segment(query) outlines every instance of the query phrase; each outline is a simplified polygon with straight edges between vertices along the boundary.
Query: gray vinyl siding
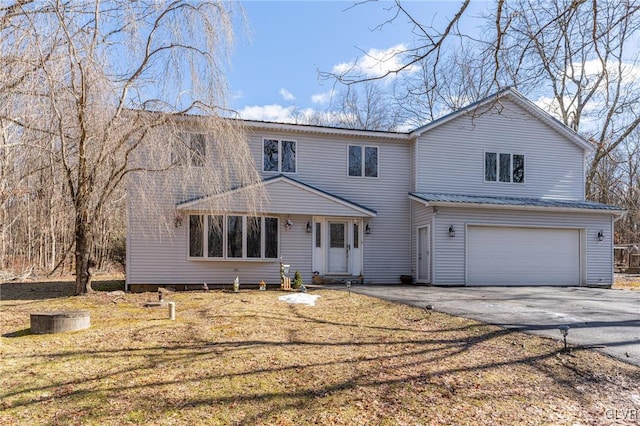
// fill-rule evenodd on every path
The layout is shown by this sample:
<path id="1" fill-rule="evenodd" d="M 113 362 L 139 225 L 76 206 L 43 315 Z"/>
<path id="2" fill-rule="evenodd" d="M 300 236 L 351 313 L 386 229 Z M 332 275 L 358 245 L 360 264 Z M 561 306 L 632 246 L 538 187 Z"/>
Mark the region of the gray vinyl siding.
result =
<path id="1" fill-rule="evenodd" d="M 443 285 L 465 285 L 465 257 L 466 225 L 487 225 L 548 228 L 567 228 L 584 230 L 583 240 L 586 251 L 584 270 L 584 285 L 611 285 L 613 280 L 613 253 L 611 240 L 612 234 L 612 218 L 610 214 L 560 213 L 542 213 L 526 211 L 504 211 L 484 209 L 469 209 L 439 208 L 432 234 L 434 241 L 433 259 L 436 266 L 432 284 Z M 602 229 L 605 233 L 605 240 L 601 242 L 597 240 L 597 232 Z M 448 228 L 452 224 L 457 232 L 454 238 L 449 237 Z"/>
<path id="2" fill-rule="evenodd" d="M 298 181 L 375 211 L 375 217 L 370 218 L 361 210 L 285 181 L 266 183 L 264 201 L 258 211 L 279 217 L 279 252 L 284 263 L 291 265 L 290 276 L 298 269 L 307 283 L 311 281 L 313 270 L 313 233 L 306 233 L 306 224 L 316 216 L 327 218 L 363 218 L 363 228 L 368 224 L 372 233 L 362 235 L 363 271 L 365 282 L 377 284 L 396 284 L 401 275 L 416 274 L 417 248 L 416 234 L 418 226 L 431 225 L 431 283 L 442 285 L 465 285 L 465 227 L 469 224 L 491 224 L 509 226 L 584 228 L 585 256 L 584 285 L 610 284 L 612 280 L 612 216 L 608 214 L 554 213 L 484 209 L 438 208 L 436 213 L 422 204 L 407 198 L 410 191 L 497 196 L 541 197 L 584 200 L 584 151 L 510 101 L 503 100 L 501 114 L 462 115 L 429 130 L 417 140 L 381 138 L 362 134 L 337 136 L 287 130 L 280 132 L 252 127 L 250 137 L 250 151 L 263 178 L 278 176 L 279 172 L 262 172 L 262 138 L 293 140 L 297 142 L 297 171 L 286 175 Z M 209 283 L 230 285 L 237 275 L 242 283 L 257 284 L 261 279 L 270 284 L 279 284 L 279 260 L 193 260 L 188 258 L 188 219 L 178 228 L 171 223 L 176 213 L 176 203 L 207 195 L 195 190 L 179 193 L 171 188 L 171 178 L 140 195 L 135 193 L 135 178 L 129 186 L 129 223 L 127 245 L 127 283 L 172 285 Z M 525 184 L 484 183 L 484 151 L 525 155 Z M 348 176 L 348 148 L 349 144 L 378 147 L 378 178 Z M 189 210 L 205 213 L 215 211 L 215 203 L 203 202 L 190 205 Z M 244 196 L 238 192 L 230 208 L 237 214 L 243 214 Z M 607 239 L 600 244 L 595 236 L 600 229 L 604 230 Z M 288 217 L 294 224 L 289 232 L 282 226 Z M 450 224 L 456 228 L 456 238 L 450 238 L 448 232 Z M 209 167 L 215 167 L 218 159 L 208 158 Z M 154 209 L 141 199 L 145 197 L 153 200 Z"/>
<path id="3" fill-rule="evenodd" d="M 286 174 L 297 180 L 376 211 L 377 217 L 363 220 L 372 230 L 371 234 L 363 235 L 363 274 L 367 283 L 398 283 L 400 275 L 409 273 L 411 266 L 409 241 L 411 237 L 407 196 L 410 184 L 409 169 L 409 142 L 356 137 L 352 139 L 322 136 L 261 132 L 255 130 L 250 139 L 251 151 L 260 171 L 262 167 L 262 141 L 264 137 L 297 141 L 297 174 Z M 136 194 L 130 190 L 127 284 L 197 284 L 205 282 L 213 284 L 230 284 L 237 275 L 242 282 L 257 284 L 261 280 L 271 283 L 279 283 L 279 261 L 192 260 L 187 257 L 188 225 L 187 220 L 178 228 L 158 225 L 162 217 L 173 217 L 176 202 L 204 195 L 195 193 L 186 198 L 172 193 L 171 189 L 159 185 L 157 195 L 146 193 L 145 197 L 158 199 L 163 208 L 151 211 L 136 203 Z M 312 277 L 313 234 L 306 233 L 306 224 L 315 215 L 342 217 L 363 217 L 362 213 L 335 203 L 327 203 L 321 197 L 287 184 L 275 183 L 269 188 L 274 196 L 264 202 L 262 211 L 272 212 L 280 218 L 280 253 L 284 263 L 291 265 L 291 276 L 296 269 L 302 273 L 305 282 L 310 282 Z M 378 147 L 378 178 L 347 177 L 347 147 L 350 143 Z M 282 225 L 288 217 L 295 223 L 292 230 L 287 232 Z M 279 173 L 263 173 L 263 177 L 268 178 Z M 208 211 L 200 206 L 197 211 Z M 240 196 L 237 203 L 244 204 Z"/>
<path id="4" fill-rule="evenodd" d="M 363 273 L 366 282 L 381 284 L 390 284 L 399 283 L 399 276 L 410 273 L 411 267 L 409 240 L 411 239 L 408 194 L 410 186 L 410 144 L 406 141 L 389 141 L 380 139 L 354 138 L 341 138 L 300 134 L 293 135 L 284 133 L 260 132 L 254 130 L 251 139 L 251 147 L 257 164 L 262 168 L 262 138 L 297 140 L 297 173 L 285 174 L 297 180 L 364 206 L 377 212 L 376 218 L 365 219 L 372 230 L 371 234 L 364 235 L 363 248 Z M 347 148 L 349 144 L 378 147 L 378 178 L 350 177 L 347 172 Z M 261 172 L 266 178 L 279 174 L 274 172 Z M 294 197 L 291 201 L 291 206 L 297 206 L 299 202 Z"/>
<path id="5" fill-rule="evenodd" d="M 416 180 L 418 164 L 418 144 L 415 138 L 412 142 L 410 149 L 410 158 L 409 162 L 410 170 L 410 192 L 417 192 L 416 185 Z"/>
<path id="6" fill-rule="evenodd" d="M 154 232 L 154 226 L 148 226 L 155 219 L 149 215 L 144 218 L 130 220 L 130 228 L 129 249 L 127 263 L 127 284 L 159 284 L 168 285 L 191 284 L 231 284 L 237 275 L 241 284 L 246 283 L 257 284 L 262 280 L 269 284 L 278 284 L 280 279 L 279 274 L 279 259 L 251 260 L 194 260 L 188 258 L 188 225 L 186 221 L 178 228 L 170 229 L 162 235 Z M 311 264 L 311 253 L 312 235 L 305 230 L 307 221 L 311 220 L 311 216 L 280 216 L 279 225 L 279 252 L 285 262 L 291 265 L 291 277 L 296 269 L 300 270 L 305 281 L 309 283 L 312 277 Z M 285 230 L 283 224 L 288 217 L 295 223 L 290 231 Z"/>
<path id="7" fill-rule="evenodd" d="M 411 230 L 411 252 L 410 254 L 412 262 L 411 274 L 413 275 L 414 279 L 417 278 L 417 259 L 418 255 L 417 250 L 417 231 L 418 227 L 426 226 L 427 225 L 432 227 L 433 223 L 433 208 L 427 207 L 413 200 L 410 201 L 412 223 Z M 434 265 L 432 256 L 431 263 L 431 273 L 433 277 L 433 271 Z M 433 230 L 431 229 L 432 247 L 433 245 Z"/>
<path id="8" fill-rule="evenodd" d="M 294 212 L 298 214 L 332 216 L 351 216 L 360 217 L 368 216 L 373 213 L 355 208 L 350 204 L 327 196 L 296 185 L 290 181 L 278 181 L 276 182 L 269 182 L 263 186 L 263 199 L 256 208 L 257 212 L 268 214 L 290 214 Z M 201 212 L 215 211 L 218 200 L 214 197 L 196 201 L 181 209 L 186 211 Z M 247 197 L 244 191 L 240 190 L 230 197 L 228 211 L 235 212 L 245 212 L 248 204 Z"/>
<path id="9" fill-rule="evenodd" d="M 417 191 L 425 192 L 498 196 L 538 197 L 577 200 L 584 200 L 584 153 L 582 149 L 545 124 L 529 115 L 522 108 L 504 98 L 499 114 L 489 113 L 471 115 L 463 114 L 428 131 L 419 138 L 417 152 L 419 168 L 417 178 Z M 525 184 L 490 182 L 484 182 L 484 152 L 523 154 L 525 158 Z"/>
<path id="10" fill-rule="evenodd" d="M 278 284 L 280 279 L 279 272 L 279 259 L 249 260 L 194 260 L 188 258 L 188 212 L 182 213 L 183 223 L 178 227 L 174 226 L 175 201 L 184 195 L 170 187 L 170 181 L 154 188 L 142 188 L 136 184 L 136 177 L 132 175 L 128 183 L 129 191 L 127 254 L 127 269 L 126 274 L 127 284 L 158 284 L 170 286 L 184 284 L 216 284 L 231 285 L 237 275 L 241 284 L 250 283 L 256 285 L 262 280 L 270 284 Z M 279 253 L 292 267 L 291 275 L 297 268 L 302 272 L 304 281 L 309 283 L 312 277 L 311 264 L 311 234 L 306 233 L 306 224 L 312 217 L 308 215 L 275 215 L 279 220 Z M 295 224 L 289 232 L 284 229 L 284 222 L 288 217 Z"/>

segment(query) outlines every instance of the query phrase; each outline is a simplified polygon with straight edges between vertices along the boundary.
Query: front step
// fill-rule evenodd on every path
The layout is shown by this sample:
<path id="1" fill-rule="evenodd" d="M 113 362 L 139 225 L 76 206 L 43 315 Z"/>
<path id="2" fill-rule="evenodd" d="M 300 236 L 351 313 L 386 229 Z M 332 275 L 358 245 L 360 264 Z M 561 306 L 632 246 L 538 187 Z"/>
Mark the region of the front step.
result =
<path id="1" fill-rule="evenodd" d="M 358 276 L 354 275 L 332 274 L 327 274 L 325 275 L 315 275 L 313 278 L 312 283 L 317 285 L 338 284 L 346 284 L 347 281 L 349 281 L 353 284 L 362 284 L 364 281 L 364 277 L 361 275 Z"/>

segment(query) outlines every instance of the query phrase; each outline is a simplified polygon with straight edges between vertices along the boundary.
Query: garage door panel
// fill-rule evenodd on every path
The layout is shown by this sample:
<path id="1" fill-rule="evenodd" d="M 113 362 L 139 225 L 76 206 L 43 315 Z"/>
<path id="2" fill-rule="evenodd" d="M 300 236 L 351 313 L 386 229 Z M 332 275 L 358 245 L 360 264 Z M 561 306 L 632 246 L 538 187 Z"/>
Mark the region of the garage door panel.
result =
<path id="1" fill-rule="evenodd" d="M 467 230 L 467 285 L 580 285 L 580 231 L 575 229 L 549 229 L 502 227 L 488 227 L 470 226 Z"/>

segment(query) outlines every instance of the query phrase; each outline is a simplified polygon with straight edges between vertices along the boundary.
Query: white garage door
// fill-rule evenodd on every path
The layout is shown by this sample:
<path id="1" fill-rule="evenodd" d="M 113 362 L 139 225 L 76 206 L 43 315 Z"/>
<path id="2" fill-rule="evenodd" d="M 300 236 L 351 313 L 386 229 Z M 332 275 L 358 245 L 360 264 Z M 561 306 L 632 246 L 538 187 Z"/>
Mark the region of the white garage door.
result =
<path id="1" fill-rule="evenodd" d="M 467 230 L 467 285 L 580 285 L 580 231 L 573 229 L 547 229 L 469 226 Z"/>

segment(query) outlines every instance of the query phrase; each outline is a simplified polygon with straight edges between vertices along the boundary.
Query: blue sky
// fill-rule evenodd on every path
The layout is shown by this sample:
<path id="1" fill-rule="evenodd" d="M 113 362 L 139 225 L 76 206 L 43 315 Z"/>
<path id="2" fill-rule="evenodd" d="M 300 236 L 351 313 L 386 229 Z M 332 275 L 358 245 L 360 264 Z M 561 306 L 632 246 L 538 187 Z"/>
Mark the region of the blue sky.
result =
<path id="1" fill-rule="evenodd" d="M 308 109 L 323 110 L 327 108 L 333 82 L 319 80 L 318 71 L 331 71 L 341 64 L 351 63 L 366 52 L 375 56 L 400 45 L 411 46 L 415 42 L 410 27 L 406 20 L 398 20 L 381 28 L 375 29 L 393 16 L 389 9 L 393 4 L 387 1 L 362 2 L 329 0 L 321 1 L 266 1 L 255 0 L 241 2 L 249 23 L 250 35 L 239 29 L 236 33 L 236 44 L 227 76 L 231 96 L 230 103 L 232 108 L 241 112 L 244 118 L 272 121 L 286 121 L 294 106 L 302 110 Z M 460 1 L 437 1 L 423 0 L 402 2 L 420 22 L 440 27 L 444 26 L 460 7 Z M 468 12 L 467 25 L 473 26 L 473 16 L 478 14 L 488 2 L 475 0 Z"/>

